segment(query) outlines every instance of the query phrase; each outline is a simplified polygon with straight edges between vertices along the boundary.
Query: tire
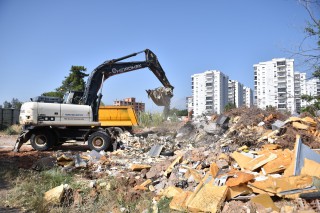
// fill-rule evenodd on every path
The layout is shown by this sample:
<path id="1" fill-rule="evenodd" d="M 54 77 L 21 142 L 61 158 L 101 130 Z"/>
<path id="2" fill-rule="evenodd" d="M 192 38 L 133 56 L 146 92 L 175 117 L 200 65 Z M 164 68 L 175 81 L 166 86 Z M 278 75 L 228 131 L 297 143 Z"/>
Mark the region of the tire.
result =
<path id="1" fill-rule="evenodd" d="M 88 139 L 88 145 L 92 151 L 93 150 L 98 151 L 98 152 L 110 148 L 111 144 L 111 140 L 107 133 L 99 131 L 100 132 L 95 132 L 90 135 Z"/>
<path id="2" fill-rule="evenodd" d="M 110 127 L 108 128 L 107 129 L 107 130 L 111 136 L 115 136 L 116 137 L 123 133 L 124 131 L 119 127 Z"/>
<path id="3" fill-rule="evenodd" d="M 30 140 L 32 147 L 36 150 L 40 151 L 44 151 L 50 149 L 53 145 L 53 138 L 52 134 L 48 131 L 44 130 L 45 131 L 38 131 L 34 133 L 31 135 Z"/>

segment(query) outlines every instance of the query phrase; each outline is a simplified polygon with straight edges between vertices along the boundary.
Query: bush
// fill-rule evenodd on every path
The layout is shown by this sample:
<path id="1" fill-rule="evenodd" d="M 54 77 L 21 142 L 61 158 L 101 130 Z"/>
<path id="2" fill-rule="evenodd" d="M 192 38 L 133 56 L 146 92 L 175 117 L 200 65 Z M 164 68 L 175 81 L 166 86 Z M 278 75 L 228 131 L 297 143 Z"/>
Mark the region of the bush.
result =
<path id="1" fill-rule="evenodd" d="M 162 124 L 164 120 L 164 117 L 162 113 L 150 113 L 142 112 L 144 113 L 140 113 L 139 118 L 139 125 L 142 127 L 149 127 L 154 126 L 154 127 L 158 126 Z"/>

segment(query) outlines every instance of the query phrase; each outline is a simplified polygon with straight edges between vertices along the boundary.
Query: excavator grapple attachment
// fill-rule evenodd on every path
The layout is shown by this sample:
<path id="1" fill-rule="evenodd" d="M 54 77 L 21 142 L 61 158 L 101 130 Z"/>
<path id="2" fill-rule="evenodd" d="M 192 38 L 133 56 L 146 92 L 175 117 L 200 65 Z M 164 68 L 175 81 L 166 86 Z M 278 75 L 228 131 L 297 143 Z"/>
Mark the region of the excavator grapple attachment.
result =
<path id="1" fill-rule="evenodd" d="M 161 106 L 170 106 L 170 101 L 173 96 L 173 92 L 171 88 L 162 87 L 158 87 L 158 88 L 151 90 L 152 89 L 145 91 L 148 93 L 148 97 L 150 97 L 156 105 Z"/>

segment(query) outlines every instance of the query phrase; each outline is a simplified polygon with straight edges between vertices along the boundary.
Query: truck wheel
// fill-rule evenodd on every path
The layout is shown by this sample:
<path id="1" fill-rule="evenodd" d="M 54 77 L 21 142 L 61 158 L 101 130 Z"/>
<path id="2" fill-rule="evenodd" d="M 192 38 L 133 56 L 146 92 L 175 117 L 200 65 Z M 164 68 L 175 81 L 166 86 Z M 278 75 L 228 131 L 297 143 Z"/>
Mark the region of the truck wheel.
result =
<path id="1" fill-rule="evenodd" d="M 41 131 L 37 132 L 36 132 L 31 135 L 30 139 L 32 147 L 36 150 L 42 151 L 47 150 L 52 147 L 53 142 L 52 135 L 50 132 L 46 131 Z"/>
<path id="2" fill-rule="evenodd" d="M 111 145 L 111 140 L 109 136 L 104 132 L 95 132 L 91 134 L 88 139 L 88 146 L 89 146 L 91 150 L 100 151 L 108 149 Z"/>

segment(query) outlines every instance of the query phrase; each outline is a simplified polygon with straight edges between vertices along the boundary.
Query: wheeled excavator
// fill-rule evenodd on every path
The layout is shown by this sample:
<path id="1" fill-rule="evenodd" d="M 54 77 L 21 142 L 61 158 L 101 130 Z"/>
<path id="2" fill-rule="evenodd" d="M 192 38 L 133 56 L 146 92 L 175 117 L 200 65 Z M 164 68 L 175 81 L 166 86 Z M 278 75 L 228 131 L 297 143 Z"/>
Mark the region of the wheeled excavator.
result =
<path id="1" fill-rule="evenodd" d="M 173 96 L 173 87 L 168 80 L 165 73 L 160 64 L 155 54 L 151 50 L 147 49 L 146 50 L 135 53 L 119 58 L 106 61 L 93 70 L 88 78 L 84 92 L 69 91 L 64 96 L 63 103 L 54 103 L 26 102 L 21 107 L 19 121 L 22 126 L 22 131 L 17 139 L 14 149 L 14 151 L 18 151 L 23 144 L 29 140 L 33 148 L 40 151 L 47 150 L 68 140 L 87 141 L 90 149 L 98 151 L 110 149 L 113 142 L 111 128 L 104 128 L 98 121 L 99 108 L 102 96 L 102 86 L 105 80 L 112 76 L 148 67 L 164 86 L 151 90 L 147 90 L 148 96 L 159 106 L 163 106 L 168 107 L 170 104 L 170 100 Z M 146 61 L 121 62 L 124 60 L 135 56 L 145 52 Z"/>

